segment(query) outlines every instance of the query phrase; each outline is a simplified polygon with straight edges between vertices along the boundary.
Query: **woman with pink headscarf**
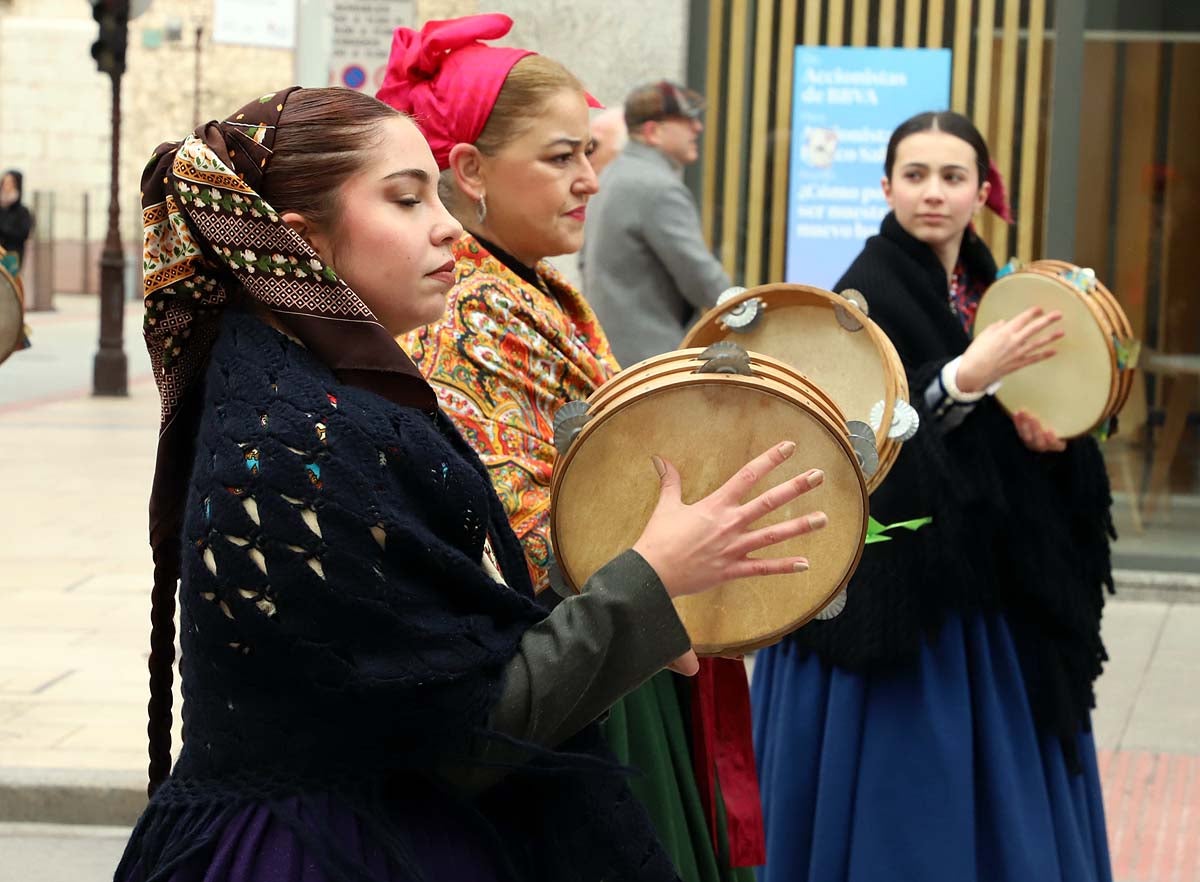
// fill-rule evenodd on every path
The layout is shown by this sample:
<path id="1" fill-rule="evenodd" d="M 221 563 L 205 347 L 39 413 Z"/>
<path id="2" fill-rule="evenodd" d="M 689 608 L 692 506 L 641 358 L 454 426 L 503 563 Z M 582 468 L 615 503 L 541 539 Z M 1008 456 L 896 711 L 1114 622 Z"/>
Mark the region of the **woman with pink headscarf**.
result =
<path id="1" fill-rule="evenodd" d="M 444 319 L 403 337 L 401 343 L 436 389 L 442 406 L 484 461 L 515 532 L 524 544 L 534 584 L 543 603 L 555 602 L 549 522 L 555 412 L 566 402 L 585 399 L 618 370 L 608 342 L 589 304 L 544 258 L 573 253 L 581 248 L 588 201 L 599 185 L 589 158 L 593 143 L 587 113 L 598 104 L 563 65 L 524 49 L 485 45 L 507 33 L 512 21 L 504 15 L 482 15 L 429 23 L 420 31 L 398 28 L 380 99 L 411 115 L 426 133 L 441 171 L 441 196 L 467 232 L 454 246 L 456 281 Z M 761 814 L 750 733 L 748 691 L 740 660 L 697 660 L 689 654 L 674 669 L 700 673 L 690 682 L 666 670 L 614 706 L 604 730 L 620 760 L 644 773 L 631 781 L 684 880 L 693 882 L 749 878 L 763 857 Z"/>

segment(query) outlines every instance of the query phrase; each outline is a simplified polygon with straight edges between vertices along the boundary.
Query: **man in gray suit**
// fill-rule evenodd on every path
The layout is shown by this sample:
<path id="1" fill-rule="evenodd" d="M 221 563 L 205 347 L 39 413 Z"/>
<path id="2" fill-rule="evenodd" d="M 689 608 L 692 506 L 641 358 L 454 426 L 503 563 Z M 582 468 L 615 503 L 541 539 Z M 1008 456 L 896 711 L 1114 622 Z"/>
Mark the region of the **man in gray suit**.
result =
<path id="1" fill-rule="evenodd" d="M 666 80 L 634 89 L 625 101 L 625 117 L 630 139 L 623 152 L 602 172 L 599 191 L 588 204 L 583 253 L 584 293 L 600 319 L 619 363 L 624 367 L 678 347 L 688 327 L 699 313 L 715 305 L 718 296 L 731 285 L 730 279 L 703 241 L 697 207 L 681 178 L 682 168 L 696 161 L 704 98 L 694 91 Z"/>

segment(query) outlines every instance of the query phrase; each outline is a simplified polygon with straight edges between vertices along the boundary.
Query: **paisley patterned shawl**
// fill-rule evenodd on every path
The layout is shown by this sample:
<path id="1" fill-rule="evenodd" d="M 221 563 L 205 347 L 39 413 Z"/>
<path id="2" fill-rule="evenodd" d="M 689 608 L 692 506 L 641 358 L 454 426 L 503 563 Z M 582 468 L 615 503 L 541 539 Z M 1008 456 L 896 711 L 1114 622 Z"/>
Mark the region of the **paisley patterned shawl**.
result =
<path id="1" fill-rule="evenodd" d="M 567 401 L 586 398 L 619 369 L 599 323 L 585 299 L 545 260 L 535 268 L 545 290 L 526 282 L 466 233 L 455 245 L 456 279 L 443 320 L 399 339 L 435 390 L 442 407 L 486 465 L 515 532 L 524 545 L 535 589 L 546 588 L 551 551 L 549 535 L 550 485 L 556 451 L 552 445 L 554 412 Z"/>
<path id="2" fill-rule="evenodd" d="M 173 657 L 174 586 L 179 577 L 181 520 L 200 413 L 202 377 L 221 323 L 221 313 L 232 297 L 255 302 L 347 383 L 369 389 L 397 403 L 434 411 L 437 400 L 415 367 L 361 299 L 277 213 L 259 194 L 287 102 L 298 89 L 294 87 L 253 100 L 225 121 L 205 123 L 182 141 L 160 144 L 143 173 L 145 339 L 161 399 L 160 435 L 150 505 L 150 537 L 155 563 L 150 722 L 169 723 L 171 703 L 169 673 L 165 684 L 155 672 L 164 670 L 159 661 Z M 164 776 L 170 759 L 151 749 L 151 783 Z"/>

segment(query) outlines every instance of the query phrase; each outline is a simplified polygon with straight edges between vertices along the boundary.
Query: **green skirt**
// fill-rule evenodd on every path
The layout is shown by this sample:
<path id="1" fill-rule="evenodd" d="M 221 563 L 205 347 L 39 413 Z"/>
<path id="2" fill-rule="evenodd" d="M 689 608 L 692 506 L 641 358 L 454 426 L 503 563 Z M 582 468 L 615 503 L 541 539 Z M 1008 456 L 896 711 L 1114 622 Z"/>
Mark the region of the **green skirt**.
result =
<path id="1" fill-rule="evenodd" d="M 694 774 L 688 735 L 690 719 L 678 692 L 675 673 L 663 671 L 613 706 L 604 728 L 610 746 L 621 761 L 643 773 L 630 779 L 631 789 L 647 808 L 659 836 L 685 882 L 754 882 L 753 868 L 729 868 L 724 805 L 717 787 L 719 846 L 714 850 Z"/>

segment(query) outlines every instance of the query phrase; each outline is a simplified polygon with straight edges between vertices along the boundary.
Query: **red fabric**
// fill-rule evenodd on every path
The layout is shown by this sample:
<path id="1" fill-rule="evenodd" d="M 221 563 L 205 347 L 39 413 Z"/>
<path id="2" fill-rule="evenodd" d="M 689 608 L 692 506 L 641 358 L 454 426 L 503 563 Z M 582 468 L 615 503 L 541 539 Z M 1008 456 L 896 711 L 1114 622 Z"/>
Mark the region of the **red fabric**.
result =
<path id="1" fill-rule="evenodd" d="M 384 81 L 375 97 L 394 108 L 412 116 L 430 144 L 439 168 L 448 169 L 450 150 L 458 143 L 474 143 L 482 132 L 505 80 L 512 67 L 524 57 L 535 54 L 531 50 L 488 46 L 480 41 L 498 39 L 508 33 L 513 23 L 511 17 L 496 13 L 427 22 L 420 32 L 404 27 L 396 28 Z M 598 102 L 588 94 L 589 105 L 599 107 Z"/>
<path id="2" fill-rule="evenodd" d="M 990 185 L 990 191 L 985 204 L 990 209 L 1002 220 L 1007 223 L 1012 223 L 1014 219 L 1011 213 L 1005 184 L 1002 175 L 994 162 L 990 162 L 987 181 Z"/>
<path id="3" fill-rule="evenodd" d="M 760 866 L 766 863 L 765 838 L 760 791 L 756 771 L 751 728 L 749 689 L 744 663 L 741 659 L 705 658 L 700 660 L 700 671 L 693 680 L 693 698 L 692 703 L 694 770 L 714 846 L 718 848 L 717 805 L 715 799 L 715 783 L 719 782 L 725 805 L 730 867 Z"/>
<path id="4" fill-rule="evenodd" d="M 481 133 L 507 75 L 515 63 L 532 52 L 527 50 L 486 46 L 480 41 L 501 38 L 512 28 L 512 19 L 502 14 L 483 14 L 451 20 L 428 21 L 420 32 L 404 27 L 396 28 L 384 81 L 376 97 L 391 106 L 412 116 L 430 144 L 439 168 L 448 168 L 450 148 L 459 143 L 473 143 Z"/>

